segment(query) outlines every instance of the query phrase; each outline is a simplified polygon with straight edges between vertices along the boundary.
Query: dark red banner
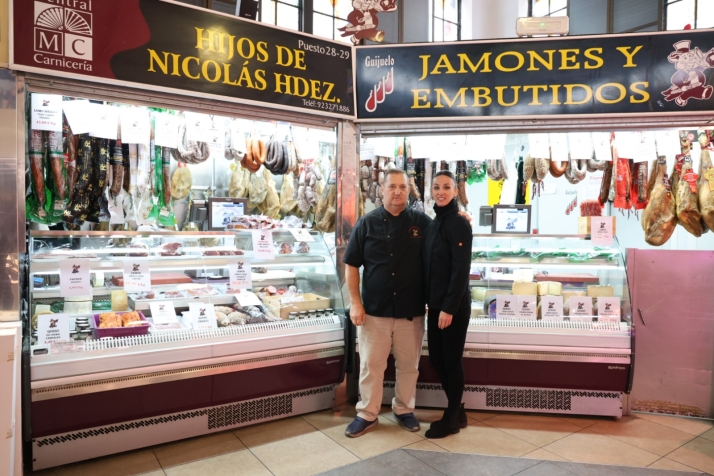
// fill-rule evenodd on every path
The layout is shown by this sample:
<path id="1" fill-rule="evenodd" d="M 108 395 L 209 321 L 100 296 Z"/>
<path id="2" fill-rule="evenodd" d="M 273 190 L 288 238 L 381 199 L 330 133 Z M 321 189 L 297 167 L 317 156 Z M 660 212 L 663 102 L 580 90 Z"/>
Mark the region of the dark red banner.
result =
<path id="1" fill-rule="evenodd" d="M 95 80 L 110 79 L 231 98 L 278 107 L 287 106 L 310 112 L 346 117 L 353 117 L 352 62 L 350 46 L 229 16 L 158 0 L 14 0 L 13 5 L 13 69 L 76 74 Z"/>

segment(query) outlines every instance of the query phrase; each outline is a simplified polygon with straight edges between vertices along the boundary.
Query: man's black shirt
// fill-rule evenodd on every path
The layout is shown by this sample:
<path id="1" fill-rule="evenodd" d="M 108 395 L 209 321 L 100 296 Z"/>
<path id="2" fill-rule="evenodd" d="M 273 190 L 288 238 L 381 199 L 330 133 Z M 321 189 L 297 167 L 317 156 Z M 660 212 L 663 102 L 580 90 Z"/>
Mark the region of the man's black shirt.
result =
<path id="1" fill-rule="evenodd" d="M 379 317 L 410 318 L 425 315 L 425 295 L 422 265 L 422 247 L 427 228 L 432 220 L 426 214 L 407 208 L 399 216 L 394 216 L 381 207 L 364 216 L 356 223 L 342 261 L 356 268 L 364 266 L 362 281 L 362 301 L 366 314 Z"/>

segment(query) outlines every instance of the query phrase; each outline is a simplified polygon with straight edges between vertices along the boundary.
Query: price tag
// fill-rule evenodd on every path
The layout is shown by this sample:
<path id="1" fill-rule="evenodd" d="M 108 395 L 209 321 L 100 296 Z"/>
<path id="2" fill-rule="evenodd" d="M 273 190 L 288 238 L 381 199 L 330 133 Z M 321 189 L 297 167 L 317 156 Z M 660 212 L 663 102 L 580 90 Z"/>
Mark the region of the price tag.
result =
<path id="1" fill-rule="evenodd" d="M 254 292 L 246 291 L 236 295 L 239 304 L 244 307 L 251 306 L 262 306 L 262 303 L 258 297 Z"/>
<path id="2" fill-rule="evenodd" d="M 701 151 L 700 147 L 696 146 L 692 146 L 691 150 L 689 151 L 689 155 L 691 159 L 692 165 L 692 169 L 694 172 L 698 172 L 701 160 Z"/>
<path id="3" fill-rule="evenodd" d="M 173 303 L 169 302 L 162 303 L 160 302 L 150 302 L 150 308 L 154 324 L 177 324 L 178 320 Z"/>
<path id="4" fill-rule="evenodd" d="M 124 210 L 122 201 L 120 200 L 120 196 L 115 198 L 111 197 L 108 198 L 108 208 L 110 215 L 110 224 L 124 224 L 125 218 Z"/>
<path id="5" fill-rule="evenodd" d="M 591 241 L 593 245 L 612 246 L 614 238 L 613 229 L 613 216 L 602 216 L 600 217 L 591 217 Z"/>
<path id="6" fill-rule="evenodd" d="M 610 133 L 604 132 L 596 132 L 592 134 L 591 138 L 593 146 L 595 152 L 596 160 L 603 161 L 612 161 L 612 151 L 610 141 Z"/>
<path id="7" fill-rule="evenodd" d="M 56 342 L 70 341 L 70 322 L 69 315 L 64 313 L 57 314 L 45 314 L 37 316 L 38 344 L 46 344 Z"/>
<path id="8" fill-rule="evenodd" d="M 308 229 L 304 228 L 298 228 L 294 229 L 288 229 L 297 241 L 308 242 L 313 242 L 315 241 Z"/>
<path id="9" fill-rule="evenodd" d="M 542 133 L 538 134 L 528 134 L 529 144 L 529 150 L 531 157 L 536 158 L 550 158 L 550 150 L 549 137 L 547 133 Z"/>
<path id="10" fill-rule="evenodd" d="M 634 133 L 635 135 L 635 153 L 632 158 L 635 163 L 644 162 L 654 160 L 657 156 L 657 152 L 655 142 L 655 136 L 653 131 L 639 131 Z"/>
<path id="11" fill-rule="evenodd" d="M 571 159 L 576 160 L 588 160 L 592 158 L 593 146 L 590 133 L 570 133 L 569 136 L 570 151 Z"/>
<path id="12" fill-rule="evenodd" d="M 198 302 L 198 303 L 189 303 L 189 310 L 192 315 L 194 324 L 194 328 L 205 329 L 210 329 L 217 328 L 217 324 L 214 306 L 213 304 L 209 304 Z"/>
<path id="13" fill-rule="evenodd" d="M 254 258 L 259 259 L 274 259 L 275 253 L 273 243 L 272 230 L 252 230 L 253 242 L 253 246 Z"/>
<path id="14" fill-rule="evenodd" d="M 541 297 L 541 316 L 543 320 L 553 320 L 562 321 L 564 316 L 563 313 L 563 296 L 551 296 L 547 295 Z"/>
<path id="15" fill-rule="evenodd" d="M 118 108 L 106 105 L 91 103 L 87 109 L 92 122 L 92 128 L 90 132 L 90 136 L 95 137 L 113 140 L 117 139 L 118 126 L 119 120 L 119 113 Z"/>
<path id="16" fill-rule="evenodd" d="M 154 127 L 155 143 L 156 146 L 171 148 L 177 148 L 178 140 L 179 117 L 174 115 L 162 113 L 162 114 L 154 114 L 155 123 Z"/>
<path id="17" fill-rule="evenodd" d="M 549 133 L 551 152 L 551 160 L 559 162 L 564 162 L 569 160 L 569 152 L 568 137 L 567 133 Z"/>
<path id="18" fill-rule="evenodd" d="M 230 280 L 229 287 L 234 290 L 239 289 L 252 289 L 252 279 L 250 263 L 245 260 L 238 260 L 236 261 L 229 261 L 228 265 L 229 269 Z"/>
<path id="19" fill-rule="evenodd" d="M 517 318 L 516 309 L 518 300 L 518 296 L 508 295 L 497 295 L 496 298 L 497 304 L 496 311 L 496 315 L 498 319 L 513 319 Z"/>
<path id="20" fill-rule="evenodd" d="M 62 297 L 83 296 L 87 296 L 91 295 L 90 271 L 90 263 L 89 259 L 66 259 L 60 261 L 60 289 Z"/>
<path id="21" fill-rule="evenodd" d="M 585 296 L 573 296 L 569 298 L 570 311 L 569 315 L 571 321 L 583 320 L 586 321 L 591 321 L 593 316 L 592 303 L 592 298 Z"/>
<path id="22" fill-rule="evenodd" d="M 519 296 L 514 296 L 517 298 L 516 317 L 520 319 L 535 320 L 537 319 L 537 297 L 533 295 L 521 295 Z"/>
<path id="23" fill-rule="evenodd" d="M 209 116 L 204 114 L 189 112 L 184 113 L 186 124 L 186 137 L 188 141 L 209 142 L 210 140 L 210 134 L 209 130 L 211 125 L 211 121 Z"/>
<path id="24" fill-rule="evenodd" d="M 148 110 L 139 108 L 125 108 L 121 110 L 121 118 L 120 122 L 121 132 L 121 139 L 122 143 L 131 144 L 150 144 L 151 135 L 150 118 Z"/>
<path id="25" fill-rule="evenodd" d="M 39 94 L 33 93 L 31 100 L 31 129 L 36 130 L 61 132 L 63 124 L 62 111 L 62 96 L 58 95 L 44 94 Z"/>
<path id="26" fill-rule="evenodd" d="M 91 118 L 88 109 L 90 102 L 87 100 L 70 100 L 68 101 L 63 101 L 62 106 L 64 113 L 73 134 L 75 135 L 87 133 L 91 130 L 92 126 Z"/>
<path id="27" fill-rule="evenodd" d="M 633 159 L 637 152 L 639 144 L 637 134 L 634 132 L 624 132 L 616 132 L 616 143 L 618 156 L 621 158 Z"/>
<path id="28" fill-rule="evenodd" d="M 479 150 L 483 153 L 483 160 L 499 160 L 503 158 L 505 154 L 505 149 L 507 137 L 507 134 L 492 134 L 484 137 L 483 140 L 489 144 L 487 148 Z"/>
<path id="29" fill-rule="evenodd" d="M 664 130 L 655 132 L 656 147 L 658 156 L 664 156 L 670 159 L 674 159 L 677 155 L 681 153 L 681 148 L 679 134 L 677 130 Z"/>
<path id="30" fill-rule="evenodd" d="M 599 322 L 615 322 L 619 324 L 621 315 L 620 298 L 616 297 L 600 297 L 597 299 L 598 319 Z"/>
<path id="31" fill-rule="evenodd" d="M 149 291 L 151 288 L 151 282 L 149 260 L 145 259 L 126 257 L 123 264 L 124 288 L 125 292 L 140 292 Z"/>
<path id="32" fill-rule="evenodd" d="M 208 143 L 212 155 L 223 158 L 225 153 L 225 129 L 222 122 L 223 118 L 215 117 L 210 123 L 207 131 L 208 135 Z M 316 146 L 317 142 L 315 142 Z"/>
<path id="33" fill-rule="evenodd" d="M 360 161 L 368 161 L 366 160 L 375 161 L 375 149 L 374 145 L 364 140 L 360 145 Z"/>

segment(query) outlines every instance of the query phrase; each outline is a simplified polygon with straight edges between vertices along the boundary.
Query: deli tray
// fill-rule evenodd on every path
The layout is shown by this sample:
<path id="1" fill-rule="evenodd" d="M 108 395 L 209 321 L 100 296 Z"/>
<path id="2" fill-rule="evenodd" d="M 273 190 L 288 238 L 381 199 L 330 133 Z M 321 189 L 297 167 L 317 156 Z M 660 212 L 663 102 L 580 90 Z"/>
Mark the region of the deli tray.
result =
<path id="1" fill-rule="evenodd" d="M 228 305 L 235 304 L 237 301 L 235 295 L 229 294 L 216 294 L 218 295 L 204 296 L 192 296 L 181 298 L 163 299 L 160 294 L 157 298 L 151 299 L 135 299 L 130 295 L 128 299 L 129 305 L 132 309 L 139 311 L 150 311 L 150 304 L 153 302 L 172 302 L 175 308 L 188 308 L 190 303 L 195 302 L 202 302 L 217 305 Z"/>

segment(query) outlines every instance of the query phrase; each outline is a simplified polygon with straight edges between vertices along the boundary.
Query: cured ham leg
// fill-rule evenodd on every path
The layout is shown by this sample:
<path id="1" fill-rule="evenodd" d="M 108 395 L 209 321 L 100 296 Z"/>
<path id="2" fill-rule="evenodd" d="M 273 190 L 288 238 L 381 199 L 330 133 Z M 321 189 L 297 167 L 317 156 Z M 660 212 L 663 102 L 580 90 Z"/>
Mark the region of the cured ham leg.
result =
<path id="1" fill-rule="evenodd" d="M 700 237 L 705 231 L 699 209 L 698 198 L 696 194 L 697 189 L 696 182 L 696 174 L 692 173 L 692 162 L 685 162 L 682 166 L 676 191 L 676 202 L 677 218 L 680 224 L 689 232 L 696 237 Z"/>
<path id="2" fill-rule="evenodd" d="M 662 156 L 658 160 L 653 168 L 653 175 L 652 188 L 649 202 L 642 215 L 642 225 L 645 232 L 645 241 L 652 246 L 661 246 L 669 240 L 674 231 L 677 224 L 677 220 L 675 199 L 672 193 L 669 178 L 666 172 L 666 159 Z"/>
<path id="3" fill-rule="evenodd" d="M 702 150 L 699 174 L 699 181 L 697 186 L 698 190 L 699 208 L 703 221 L 710 230 L 714 231 L 714 166 L 712 162 L 709 150 L 705 149 Z"/>

